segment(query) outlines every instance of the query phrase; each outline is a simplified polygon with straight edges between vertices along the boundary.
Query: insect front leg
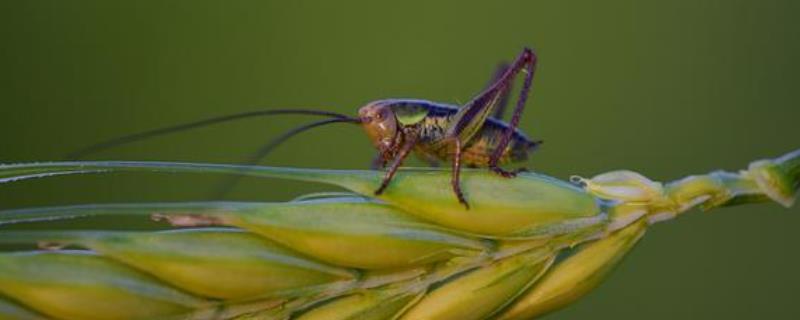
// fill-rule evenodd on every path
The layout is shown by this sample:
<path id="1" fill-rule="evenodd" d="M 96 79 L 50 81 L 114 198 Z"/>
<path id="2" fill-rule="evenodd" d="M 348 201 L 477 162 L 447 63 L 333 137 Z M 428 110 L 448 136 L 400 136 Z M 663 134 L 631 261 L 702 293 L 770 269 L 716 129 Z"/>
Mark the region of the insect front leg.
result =
<path id="1" fill-rule="evenodd" d="M 402 164 L 403 160 L 408 156 L 410 152 L 413 148 L 416 143 L 418 138 L 417 134 L 410 130 L 404 130 L 405 141 L 400 149 L 397 153 L 393 161 L 389 167 L 386 173 L 380 186 L 374 193 L 375 195 L 379 195 L 383 193 L 395 175 L 397 171 Z"/>
<path id="2" fill-rule="evenodd" d="M 469 205 L 466 200 L 461 189 L 460 182 L 460 175 L 462 155 L 462 146 L 461 141 L 457 138 L 453 138 L 453 144 L 455 149 L 453 158 L 452 169 L 451 185 L 454 192 L 459 202 L 469 209 Z"/>

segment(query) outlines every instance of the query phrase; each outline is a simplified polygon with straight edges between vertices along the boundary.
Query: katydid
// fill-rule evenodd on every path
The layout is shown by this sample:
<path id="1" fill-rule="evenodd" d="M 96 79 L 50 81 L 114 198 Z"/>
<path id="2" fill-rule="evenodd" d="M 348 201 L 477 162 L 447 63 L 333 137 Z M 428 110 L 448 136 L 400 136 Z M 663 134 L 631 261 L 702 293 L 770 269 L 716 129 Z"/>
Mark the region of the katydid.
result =
<path id="1" fill-rule="evenodd" d="M 525 48 L 511 65 L 500 65 L 492 80 L 487 87 L 470 101 L 461 106 L 415 99 L 390 99 L 373 101 L 360 108 L 357 117 L 331 112 L 305 109 L 285 109 L 254 111 L 217 117 L 138 133 L 117 138 L 93 145 L 71 154 L 70 158 L 77 158 L 115 146 L 159 135 L 251 117 L 285 114 L 318 115 L 328 118 L 294 128 L 275 138 L 250 157 L 248 163 L 257 163 L 276 147 L 294 135 L 313 128 L 333 123 L 360 124 L 379 153 L 373 165 L 387 169 L 382 182 L 375 192 L 376 196 L 384 192 L 404 160 L 412 151 L 429 162 L 448 161 L 452 163 L 452 188 L 459 202 L 469 208 L 460 186 L 460 173 L 462 166 L 487 168 L 503 177 L 510 178 L 515 176 L 518 171 L 508 171 L 501 168 L 502 164 L 526 160 L 530 152 L 543 141 L 529 139 L 518 127 L 532 83 L 538 57 L 531 49 Z M 505 105 L 515 78 L 521 71 L 524 75 L 524 80 L 510 122 L 502 122 Z"/>

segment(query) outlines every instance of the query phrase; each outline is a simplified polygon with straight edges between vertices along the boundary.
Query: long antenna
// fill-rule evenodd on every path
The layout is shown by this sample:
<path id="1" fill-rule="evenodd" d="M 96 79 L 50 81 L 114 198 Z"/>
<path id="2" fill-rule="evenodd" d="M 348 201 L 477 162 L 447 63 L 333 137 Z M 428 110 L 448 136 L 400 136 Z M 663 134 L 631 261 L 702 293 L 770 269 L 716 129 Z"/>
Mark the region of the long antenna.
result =
<path id="1" fill-rule="evenodd" d="M 335 123 L 360 123 L 360 119 L 347 117 L 348 118 L 338 118 L 321 120 L 302 125 L 289 130 L 277 137 L 271 140 L 266 144 L 261 147 L 242 162 L 239 164 L 253 165 L 257 165 L 269 154 L 277 147 L 290 138 L 298 134 L 320 126 Z M 225 182 L 215 191 L 214 196 L 219 197 L 223 196 L 232 190 L 241 179 L 243 176 L 234 176 Z"/>
<path id="2" fill-rule="evenodd" d="M 274 109 L 272 110 L 262 110 L 239 113 L 209 118 L 201 120 L 167 127 L 159 128 L 123 136 L 104 141 L 91 145 L 70 153 L 65 157 L 68 159 L 78 159 L 107 149 L 161 135 L 169 134 L 202 127 L 248 118 L 255 117 L 287 114 L 308 115 L 313 115 L 331 117 L 339 119 L 354 119 L 346 115 L 333 112 L 304 109 Z"/>

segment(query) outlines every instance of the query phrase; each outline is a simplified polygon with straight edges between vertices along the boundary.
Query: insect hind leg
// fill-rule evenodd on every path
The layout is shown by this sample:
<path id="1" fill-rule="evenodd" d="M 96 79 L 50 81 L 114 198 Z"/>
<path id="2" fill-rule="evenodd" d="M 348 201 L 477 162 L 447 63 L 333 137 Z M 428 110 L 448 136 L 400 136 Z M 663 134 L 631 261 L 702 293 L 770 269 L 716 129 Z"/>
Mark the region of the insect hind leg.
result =
<path id="1" fill-rule="evenodd" d="M 524 81 L 508 127 L 504 133 L 489 160 L 489 169 L 497 174 L 507 178 L 513 177 L 517 175 L 517 171 L 508 171 L 499 167 L 498 163 L 510 141 L 514 132 L 518 126 L 529 93 L 533 83 L 533 77 L 535 72 L 537 57 L 531 49 L 525 48 L 522 53 L 515 61 L 503 77 L 499 79 L 497 84 L 508 88 L 517 73 L 521 72 L 525 73 Z"/>
<path id="2" fill-rule="evenodd" d="M 505 86 L 500 93 L 500 97 L 495 110 L 492 114 L 491 117 L 500 121 L 504 116 L 511 90 L 511 86 Z M 501 62 L 496 68 L 495 72 L 491 80 L 487 85 L 487 89 L 499 81 L 508 70 L 510 66 L 505 62 Z"/>

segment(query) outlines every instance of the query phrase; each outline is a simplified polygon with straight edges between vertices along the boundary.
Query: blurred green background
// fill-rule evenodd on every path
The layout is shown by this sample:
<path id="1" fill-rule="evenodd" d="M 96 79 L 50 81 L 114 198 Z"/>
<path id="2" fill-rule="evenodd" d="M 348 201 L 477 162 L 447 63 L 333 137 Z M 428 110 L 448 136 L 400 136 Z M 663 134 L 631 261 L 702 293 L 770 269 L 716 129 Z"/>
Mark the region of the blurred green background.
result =
<path id="1" fill-rule="evenodd" d="M 536 48 L 540 61 L 533 92 L 521 125 L 529 135 L 547 141 L 527 166 L 562 179 L 572 174 L 588 175 L 623 168 L 639 171 L 655 179 L 668 180 L 718 169 L 737 170 L 754 159 L 777 156 L 799 147 L 800 2 L 794 1 L 501 1 L 478 3 L 459 1 L 406 1 L 390 4 L 371 1 L 0 1 L 0 162 L 55 160 L 74 149 L 114 136 L 205 117 L 265 108 L 308 107 L 354 114 L 357 108 L 372 99 L 406 97 L 462 104 L 483 87 L 498 61 L 513 59 L 525 45 Z M 620 319 L 797 318 L 796 298 L 800 285 L 800 255 L 795 247 L 800 241 L 800 209 L 768 204 L 725 209 L 711 214 L 695 213 L 652 228 L 641 244 L 601 287 L 576 304 L 547 318 L 552 320 L 597 317 Z M 63 177 L 1 186 L 0 208 L 115 201 L 173 201 L 207 199 L 222 176 L 124 174 L 109 176 Z M 248 120 L 137 143 L 91 157 L 97 159 L 237 162 L 271 137 L 309 118 L 287 116 Z M 358 127 L 330 126 L 300 136 L 278 149 L 264 164 L 335 168 L 365 168 L 374 152 Z M 244 180 L 227 198 L 249 200 L 283 200 L 299 194 L 327 189 L 323 186 L 272 180 Z"/>

